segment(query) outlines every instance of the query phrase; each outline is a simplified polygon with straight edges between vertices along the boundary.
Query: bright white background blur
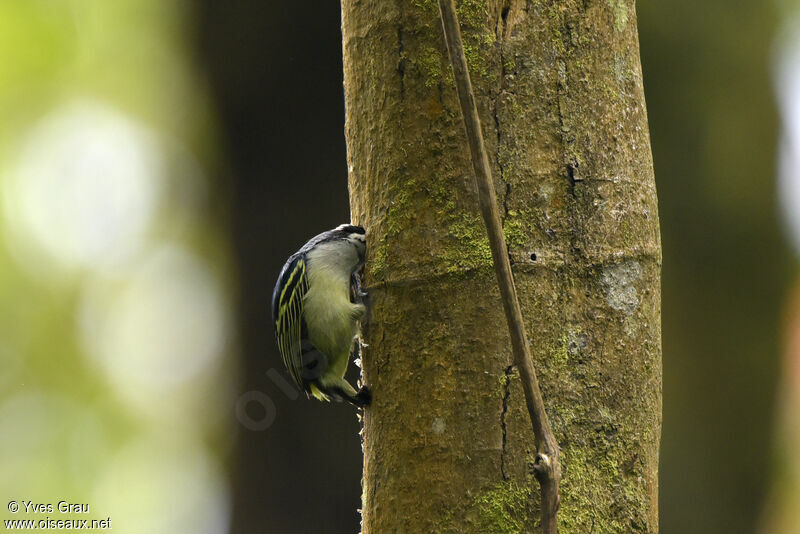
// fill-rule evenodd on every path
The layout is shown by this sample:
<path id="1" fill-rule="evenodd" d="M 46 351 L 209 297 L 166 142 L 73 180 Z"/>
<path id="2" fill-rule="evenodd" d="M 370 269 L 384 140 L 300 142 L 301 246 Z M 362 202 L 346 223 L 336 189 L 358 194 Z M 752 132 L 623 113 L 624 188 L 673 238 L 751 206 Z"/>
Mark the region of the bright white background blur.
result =
<path id="1" fill-rule="evenodd" d="M 793 294 L 789 296 L 783 334 L 784 342 L 781 366 L 781 381 L 777 395 L 776 435 L 774 480 L 764 513 L 762 530 L 766 534 L 794 534 L 800 531 L 800 278 L 795 283 Z M 777 173 L 777 192 L 784 229 L 796 257 L 800 257 L 800 13 L 790 1 L 785 8 L 789 16 L 782 22 L 775 44 L 773 68 L 773 78 L 782 127 L 779 141 Z"/>

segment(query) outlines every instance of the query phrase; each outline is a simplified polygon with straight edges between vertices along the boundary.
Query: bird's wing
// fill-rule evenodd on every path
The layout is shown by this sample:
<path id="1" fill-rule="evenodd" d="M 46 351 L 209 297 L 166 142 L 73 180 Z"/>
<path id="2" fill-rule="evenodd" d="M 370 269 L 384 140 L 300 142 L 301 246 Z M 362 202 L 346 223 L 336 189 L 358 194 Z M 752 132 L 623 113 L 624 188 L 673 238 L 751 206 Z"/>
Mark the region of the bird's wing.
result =
<path id="1" fill-rule="evenodd" d="M 298 386 L 305 389 L 301 378 L 302 368 L 303 306 L 303 299 L 308 289 L 307 264 L 304 255 L 295 255 L 288 260 L 281 273 L 273 294 L 273 318 L 275 325 L 278 346 L 284 362 L 292 377 Z"/>

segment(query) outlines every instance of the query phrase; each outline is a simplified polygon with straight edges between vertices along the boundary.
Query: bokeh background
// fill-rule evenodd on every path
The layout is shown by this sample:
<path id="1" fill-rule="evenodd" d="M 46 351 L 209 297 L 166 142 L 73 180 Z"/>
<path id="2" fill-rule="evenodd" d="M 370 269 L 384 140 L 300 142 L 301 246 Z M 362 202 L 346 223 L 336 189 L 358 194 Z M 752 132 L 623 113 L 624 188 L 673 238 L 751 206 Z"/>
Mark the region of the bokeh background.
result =
<path id="1" fill-rule="evenodd" d="M 308 402 L 287 386 L 269 322 L 271 288 L 284 259 L 313 234 L 348 220 L 339 9 L 338 2 L 139 0 L 0 0 L 0 519 L 35 517 L 8 513 L 6 501 L 89 503 L 91 518 L 111 518 L 114 531 L 126 534 L 357 533 L 361 465 L 357 418 L 352 407 Z M 781 0 L 639 2 L 641 50 L 659 197 L 664 253 L 663 292 L 664 402 L 660 505 L 662 532 L 800 534 L 800 289 L 797 260 L 800 249 L 800 2 Z"/>

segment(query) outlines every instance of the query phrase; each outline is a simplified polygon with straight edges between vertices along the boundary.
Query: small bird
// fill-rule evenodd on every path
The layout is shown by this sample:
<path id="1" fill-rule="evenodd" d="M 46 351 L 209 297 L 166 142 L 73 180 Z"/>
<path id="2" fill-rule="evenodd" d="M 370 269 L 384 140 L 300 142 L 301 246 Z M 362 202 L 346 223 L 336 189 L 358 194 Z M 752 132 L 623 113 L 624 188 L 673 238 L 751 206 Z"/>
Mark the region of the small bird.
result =
<path id="1" fill-rule="evenodd" d="M 360 321 L 366 312 L 358 272 L 365 260 L 366 244 L 365 229 L 360 226 L 344 224 L 322 233 L 309 240 L 298 252 L 289 257 L 282 269 L 273 292 L 272 309 L 278 347 L 284 362 L 295 383 L 309 396 L 326 401 L 344 399 L 358 407 L 368 406 L 371 399 L 370 390 L 364 386 L 358 393 L 344 378 L 355 341 L 360 332 Z"/>

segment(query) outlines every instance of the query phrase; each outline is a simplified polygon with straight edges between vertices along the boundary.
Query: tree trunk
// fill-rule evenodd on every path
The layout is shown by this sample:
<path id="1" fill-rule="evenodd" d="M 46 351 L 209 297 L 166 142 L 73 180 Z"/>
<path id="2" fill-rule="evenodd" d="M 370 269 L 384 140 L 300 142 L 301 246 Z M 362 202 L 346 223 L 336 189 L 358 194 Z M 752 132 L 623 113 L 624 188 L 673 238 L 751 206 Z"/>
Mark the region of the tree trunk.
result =
<path id="1" fill-rule="evenodd" d="M 660 251 L 656 196 L 641 75 L 634 3 L 629 0 L 460 0 L 459 15 L 518 290 L 545 403 L 563 454 L 560 520 L 561 533 L 657 532 L 657 468 L 661 418 Z M 488 243 L 479 210 L 467 146 L 435 0 L 342 0 L 342 13 L 349 177 L 353 220 L 367 227 L 368 253 L 365 280 L 373 301 L 370 321 L 365 329 L 364 380 L 373 390 L 373 402 L 364 415 L 363 532 L 369 534 L 538 532 L 539 489 L 530 469 L 536 450 L 522 390 L 514 365 Z"/>

